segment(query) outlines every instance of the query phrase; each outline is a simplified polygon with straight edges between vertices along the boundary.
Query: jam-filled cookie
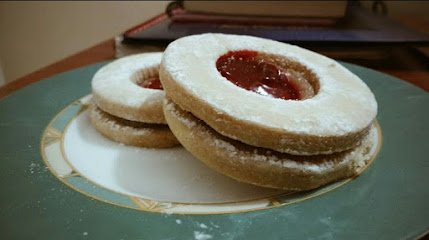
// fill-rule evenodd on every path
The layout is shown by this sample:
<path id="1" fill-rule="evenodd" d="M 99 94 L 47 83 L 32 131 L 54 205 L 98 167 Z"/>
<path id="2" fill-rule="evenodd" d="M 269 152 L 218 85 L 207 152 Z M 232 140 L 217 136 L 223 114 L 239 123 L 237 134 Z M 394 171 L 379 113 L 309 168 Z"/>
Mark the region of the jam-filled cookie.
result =
<path id="1" fill-rule="evenodd" d="M 206 164 L 219 172 L 241 181 L 263 186 L 295 190 L 304 190 L 311 189 L 336 180 L 345 178 L 358 174 L 373 155 L 378 144 L 377 131 L 374 125 L 377 109 L 377 104 L 371 91 L 361 79 L 333 60 L 308 50 L 296 46 L 256 37 L 220 34 L 203 34 L 185 37 L 172 42 L 164 52 L 159 73 L 167 98 L 164 102 L 164 113 L 171 130 L 186 149 Z"/>
<path id="2" fill-rule="evenodd" d="M 377 104 L 371 91 L 361 79 L 333 60 L 308 50 L 296 46 L 256 37 L 219 34 L 203 34 L 185 37 L 172 42 L 164 53 L 160 69 L 160 78 L 168 97 L 186 111 L 190 112 L 219 133 L 230 138 L 238 140 L 250 145 L 297 155 L 327 154 L 344 151 L 356 147 L 368 132 L 377 112 Z"/>
<path id="3" fill-rule="evenodd" d="M 104 111 L 112 115 L 129 120 L 148 123 L 166 123 L 162 111 L 162 102 L 165 95 L 162 88 L 159 78 L 158 70 L 162 55 L 162 53 L 148 53 L 132 55 L 118 59 L 104 66 L 96 72 L 92 80 L 92 89 L 93 99 L 98 107 Z"/>
<path id="4" fill-rule="evenodd" d="M 97 71 L 92 80 L 92 99 L 93 103 L 89 109 L 89 115 L 92 123 L 97 130 L 107 137 L 115 141 L 130 145 L 143 147 L 160 148 L 171 147 L 179 144 L 177 140 L 171 132 L 166 124 L 162 109 L 162 102 L 165 96 L 159 79 L 158 70 L 162 55 L 162 53 L 146 53 L 128 56 L 114 61 L 106 65 Z"/>

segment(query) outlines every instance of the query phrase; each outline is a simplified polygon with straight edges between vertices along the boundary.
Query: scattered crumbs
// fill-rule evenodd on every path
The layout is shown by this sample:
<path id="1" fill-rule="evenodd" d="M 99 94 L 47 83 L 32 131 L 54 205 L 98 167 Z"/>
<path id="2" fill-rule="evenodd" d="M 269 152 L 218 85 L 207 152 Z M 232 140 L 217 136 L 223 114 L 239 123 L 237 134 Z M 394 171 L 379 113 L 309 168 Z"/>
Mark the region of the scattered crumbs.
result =
<path id="1" fill-rule="evenodd" d="M 165 209 L 163 213 L 165 213 L 167 215 L 172 215 L 173 214 L 173 210 L 169 209 Z"/>
<path id="2" fill-rule="evenodd" d="M 29 170 L 32 175 L 35 171 L 36 166 L 37 168 L 37 163 L 36 165 L 33 161 L 31 164 L 30 162 L 29 169 Z"/>
<path id="3" fill-rule="evenodd" d="M 212 235 L 204 233 L 205 232 L 194 231 L 194 239 L 197 240 L 205 240 L 212 239 L 213 237 Z"/>
<path id="4" fill-rule="evenodd" d="M 46 167 L 47 166 L 43 167 L 38 163 L 31 162 L 28 167 L 30 169 L 28 169 L 31 174 L 37 173 L 41 173 L 46 171 Z M 26 170 L 25 172 L 27 172 Z"/>
<path id="5" fill-rule="evenodd" d="M 212 222 L 210 222 L 211 226 L 216 227 L 214 228 L 219 228 L 219 225 L 217 225 Z"/>
<path id="6" fill-rule="evenodd" d="M 83 235 L 86 236 L 88 235 L 88 232 L 83 232 Z"/>
<path id="7" fill-rule="evenodd" d="M 176 223 L 179 224 L 183 223 L 182 222 L 180 219 L 176 219 Z"/>
<path id="8" fill-rule="evenodd" d="M 201 223 L 199 224 L 200 228 L 207 229 L 208 228 L 207 225 L 203 224 L 205 223 Z"/>

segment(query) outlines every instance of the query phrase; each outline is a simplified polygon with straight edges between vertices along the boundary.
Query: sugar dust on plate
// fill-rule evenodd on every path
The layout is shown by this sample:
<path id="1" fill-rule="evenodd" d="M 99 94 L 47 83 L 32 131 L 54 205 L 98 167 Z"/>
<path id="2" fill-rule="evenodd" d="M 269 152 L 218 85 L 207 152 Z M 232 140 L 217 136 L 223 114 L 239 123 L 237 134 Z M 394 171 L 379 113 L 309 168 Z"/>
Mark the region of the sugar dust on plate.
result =
<path id="1" fill-rule="evenodd" d="M 207 234 L 203 232 L 198 231 L 194 231 L 194 239 L 197 240 L 208 240 L 213 238 L 214 237 L 210 234 Z"/>

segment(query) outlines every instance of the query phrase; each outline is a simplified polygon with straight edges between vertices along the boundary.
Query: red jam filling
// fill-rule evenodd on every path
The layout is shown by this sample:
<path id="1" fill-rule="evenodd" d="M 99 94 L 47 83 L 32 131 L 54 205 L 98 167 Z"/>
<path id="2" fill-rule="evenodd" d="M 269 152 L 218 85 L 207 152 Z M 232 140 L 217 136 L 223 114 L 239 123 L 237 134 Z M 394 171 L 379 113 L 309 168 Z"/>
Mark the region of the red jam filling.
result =
<path id="1" fill-rule="evenodd" d="M 160 81 L 159 77 L 153 77 L 151 78 L 145 79 L 137 84 L 140 85 L 138 86 L 145 88 L 156 89 L 163 90 L 163 88 Z"/>
<path id="2" fill-rule="evenodd" d="M 255 92 L 259 94 L 276 98 L 298 100 L 301 98 L 298 88 L 293 82 L 288 79 L 286 70 L 272 63 L 267 62 L 262 58 L 258 56 L 258 52 L 249 50 L 241 50 L 239 51 L 230 51 L 218 58 L 216 65 L 217 69 L 221 74 L 225 78 L 236 85 L 247 90 Z"/>

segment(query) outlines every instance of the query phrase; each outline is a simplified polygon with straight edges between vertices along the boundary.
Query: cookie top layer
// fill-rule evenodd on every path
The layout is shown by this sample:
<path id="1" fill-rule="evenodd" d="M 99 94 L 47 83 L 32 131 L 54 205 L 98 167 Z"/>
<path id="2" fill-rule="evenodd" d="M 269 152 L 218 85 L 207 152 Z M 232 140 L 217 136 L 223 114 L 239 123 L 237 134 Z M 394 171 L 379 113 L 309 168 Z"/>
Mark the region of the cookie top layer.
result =
<path id="1" fill-rule="evenodd" d="M 94 100 L 98 106 L 104 111 L 116 116 L 129 120 L 151 123 L 166 123 L 162 113 L 162 101 L 165 95 L 163 90 L 141 87 L 143 80 L 151 78 L 158 77 L 158 71 L 162 56 L 162 53 L 158 52 L 156 53 L 147 53 L 128 56 L 114 61 L 104 66 L 97 71 L 92 80 L 92 89 Z"/>
<path id="2" fill-rule="evenodd" d="M 182 100 L 172 95 L 171 99 L 204 121 L 219 132 L 232 138 L 242 140 L 238 133 L 223 129 L 219 120 L 226 116 L 230 119 L 236 119 L 238 123 L 242 123 L 262 131 L 269 130 L 281 133 L 328 137 L 345 136 L 362 131 L 367 128 L 375 118 L 377 111 L 377 105 L 374 95 L 361 79 L 335 61 L 319 54 L 296 46 L 256 37 L 220 34 L 203 34 L 185 37 L 177 40 L 169 45 L 164 53 L 160 71 L 162 84 L 173 84 L 175 88 L 182 90 L 183 94 L 209 108 L 213 114 L 204 114 L 207 109 L 192 108 L 186 103 L 187 99 Z M 216 62 L 220 56 L 224 55 L 231 51 L 241 50 L 250 50 L 265 54 L 274 55 L 303 66 L 313 75 L 317 78 L 318 86 L 317 93 L 310 98 L 302 100 L 287 100 L 269 97 L 241 88 L 226 80 L 216 68 Z"/>

